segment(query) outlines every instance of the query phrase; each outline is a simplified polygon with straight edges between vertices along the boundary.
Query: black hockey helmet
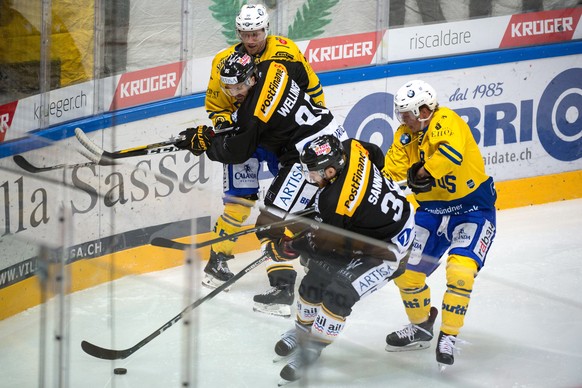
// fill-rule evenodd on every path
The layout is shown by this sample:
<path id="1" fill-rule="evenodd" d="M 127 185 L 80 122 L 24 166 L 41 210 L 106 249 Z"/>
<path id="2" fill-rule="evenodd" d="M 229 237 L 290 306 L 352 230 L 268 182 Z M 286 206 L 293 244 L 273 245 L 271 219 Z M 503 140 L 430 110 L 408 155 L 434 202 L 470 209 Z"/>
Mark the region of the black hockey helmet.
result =
<path id="1" fill-rule="evenodd" d="M 226 59 L 222 68 L 220 71 L 220 78 L 221 86 L 228 85 L 233 85 L 245 82 L 248 84 L 251 76 L 255 74 L 256 68 L 253 57 L 243 52 L 235 51 Z"/>
<path id="2" fill-rule="evenodd" d="M 324 135 L 318 137 L 311 141 L 305 144 L 300 156 L 300 161 L 302 163 L 304 174 L 309 182 L 314 183 L 309 178 L 309 171 L 314 171 L 319 172 L 320 176 L 325 179 L 325 169 L 332 166 L 338 174 L 342 171 L 345 165 L 345 152 L 342 143 L 335 136 L 329 135 Z"/>

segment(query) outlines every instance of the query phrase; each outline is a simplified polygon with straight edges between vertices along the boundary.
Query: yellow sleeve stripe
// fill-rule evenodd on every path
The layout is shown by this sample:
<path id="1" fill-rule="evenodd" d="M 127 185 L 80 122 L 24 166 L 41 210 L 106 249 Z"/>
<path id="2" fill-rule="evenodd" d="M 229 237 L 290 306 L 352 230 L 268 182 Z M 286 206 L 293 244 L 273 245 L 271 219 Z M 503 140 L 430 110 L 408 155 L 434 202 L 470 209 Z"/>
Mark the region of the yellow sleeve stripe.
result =
<path id="1" fill-rule="evenodd" d="M 255 109 L 254 115 L 265 123 L 269 121 L 281 99 L 288 81 L 288 76 L 283 65 L 273 62 L 269 67 L 265 77 L 265 81 Z"/>
<path id="2" fill-rule="evenodd" d="M 447 144 L 441 144 L 438 149 L 441 153 L 453 163 L 457 165 L 461 165 L 463 159 L 462 154 L 461 154 L 456 150 L 454 148 Z"/>
<path id="3" fill-rule="evenodd" d="M 351 145 L 350 163 L 344 183 L 336 209 L 336 214 L 352 217 L 365 195 L 366 188 L 368 185 L 368 177 L 371 166 L 371 162 L 368 158 L 368 152 L 358 141 L 353 141 Z"/>

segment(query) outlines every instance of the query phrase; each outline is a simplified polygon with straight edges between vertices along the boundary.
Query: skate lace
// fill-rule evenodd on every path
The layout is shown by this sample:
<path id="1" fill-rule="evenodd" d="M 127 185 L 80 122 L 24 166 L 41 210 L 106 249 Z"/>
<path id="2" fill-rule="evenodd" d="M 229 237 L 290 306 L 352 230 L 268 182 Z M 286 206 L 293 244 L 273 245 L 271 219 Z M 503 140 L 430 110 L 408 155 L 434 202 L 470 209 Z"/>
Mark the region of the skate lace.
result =
<path id="1" fill-rule="evenodd" d="M 404 329 L 398 330 L 396 331 L 396 335 L 400 338 L 404 338 L 406 337 L 412 341 L 413 340 L 415 335 L 418 330 L 417 326 L 413 324 L 410 324 L 406 326 L 405 325 Z"/>
<path id="2" fill-rule="evenodd" d="M 456 337 L 447 335 L 443 335 L 440 340 L 439 343 L 439 350 L 441 353 L 448 354 L 452 355 L 454 351 L 456 351 L 460 353 L 460 349 L 459 348 L 455 346 Z"/>
<path id="3" fill-rule="evenodd" d="M 218 260 L 217 263 L 217 270 L 218 272 L 227 273 L 231 273 L 230 269 L 228 267 L 225 262 L 226 261 Z"/>
<path id="4" fill-rule="evenodd" d="M 259 295 L 270 295 L 275 293 L 279 290 L 278 289 L 277 287 L 271 287 L 271 288 L 267 290 L 261 294 Z"/>
<path id="5" fill-rule="evenodd" d="M 289 349 L 294 349 L 297 345 L 298 343 L 296 334 L 295 329 L 292 329 L 283 334 L 281 340 Z"/>

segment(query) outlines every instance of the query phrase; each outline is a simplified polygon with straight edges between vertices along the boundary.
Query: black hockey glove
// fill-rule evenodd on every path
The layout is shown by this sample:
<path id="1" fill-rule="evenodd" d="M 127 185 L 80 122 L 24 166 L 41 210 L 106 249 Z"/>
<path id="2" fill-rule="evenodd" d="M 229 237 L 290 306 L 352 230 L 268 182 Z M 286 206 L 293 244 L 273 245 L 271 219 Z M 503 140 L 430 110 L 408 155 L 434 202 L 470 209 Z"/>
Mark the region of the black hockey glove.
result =
<path id="1" fill-rule="evenodd" d="M 264 238 L 261 242 L 262 243 L 261 248 L 262 253 L 268 255 L 273 261 L 278 262 L 282 262 L 299 258 L 299 253 L 292 248 L 290 243 L 292 238 L 285 236 L 280 239 L 276 241 L 274 241 L 268 238 Z"/>
<path id="2" fill-rule="evenodd" d="M 418 176 L 418 172 L 423 166 L 425 162 L 417 162 L 410 167 L 407 172 L 407 184 L 414 194 L 429 192 L 432 188 L 436 180 L 427 172 L 428 176 L 420 178 Z"/>
<path id="3" fill-rule="evenodd" d="M 308 230 L 303 232 L 298 236 L 292 239 L 290 243 L 291 248 L 296 251 L 300 254 L 303 254 L 309 256 L 313 255 L 317 251 L 317 247 L 314 234 L 311 230 Z"/>
<path id="4" fill-rule="evenodd" d="M 213 128 L 205 125 L 201 125 L 195 128 L 188 128 L 179 134 L 185 137 L 185 139 L 181 141 L 176 143 L 176 147 L 183 149 L 188 150 L 194 154 L 194 155 L 199 156 L 207 150 L 211 143 L 211 140 L 214 135 Z"/>

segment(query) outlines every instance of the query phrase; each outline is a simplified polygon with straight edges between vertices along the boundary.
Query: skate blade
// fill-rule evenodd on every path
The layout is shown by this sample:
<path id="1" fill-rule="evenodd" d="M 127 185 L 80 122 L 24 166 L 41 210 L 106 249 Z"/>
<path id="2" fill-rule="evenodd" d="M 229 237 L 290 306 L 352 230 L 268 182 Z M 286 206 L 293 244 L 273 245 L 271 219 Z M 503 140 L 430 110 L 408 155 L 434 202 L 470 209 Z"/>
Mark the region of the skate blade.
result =
<path id="1" fill-rule="evenodd" d="M 438 363 L 439 372 L 442 373 L 446 370 L 445 369 L 450 365 L 446 364 Z"/>
<path id="2" fill-rule="evenodd" d="M 225 282 L 218 280 L 217 280 L 213 277 L 206 274 L 204 278 L 202 279 L 201 284 L 205 287 L 210 289 L 213 290 L 225 283 Z M 223 291 L 226 292 L 230 291 L 230 287 L 226 287 Z"/>
<path id="3" fill-rule="evenodd" d="M 287 386 L 291 385 L 294 386 L 298 384 L 296 383 L 300 380 L 293 381 L 285 380 L 286 379 L 281 379 L 278 383 L 278 387 Z"/>
<path id="4" fill-rule="evenodd" d="M 291 306 L 279 304 L 267 305 L 259 303 L 255 303 L 253 307 L 253 311 L 281 317 L 288 318 L 291 316 Z"/>
<path id="5" fill-rule="evenodd" d="M 430 348 L 430 342 L 426 341 L 421 341 L 416 343 L 406 346 L 399 347 L 393 346 L 387 344 L 385 348 L 386 352 L 400 352 L 409 351 L 420 350 Z"/>

